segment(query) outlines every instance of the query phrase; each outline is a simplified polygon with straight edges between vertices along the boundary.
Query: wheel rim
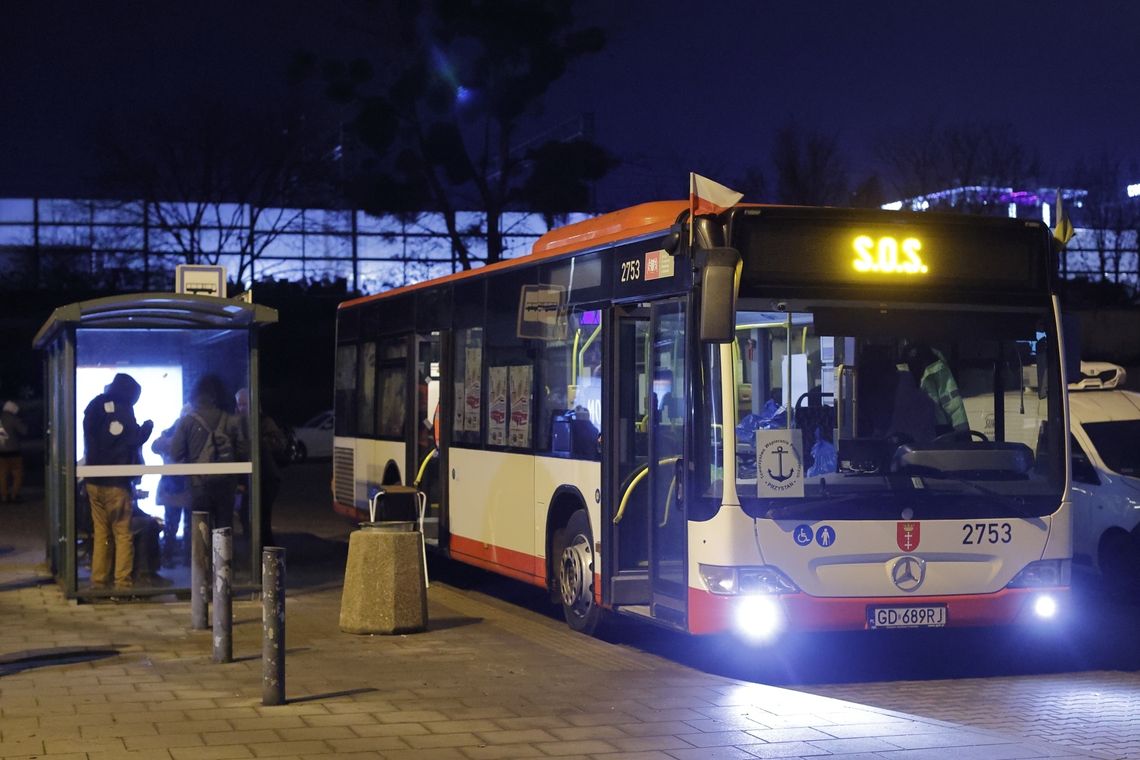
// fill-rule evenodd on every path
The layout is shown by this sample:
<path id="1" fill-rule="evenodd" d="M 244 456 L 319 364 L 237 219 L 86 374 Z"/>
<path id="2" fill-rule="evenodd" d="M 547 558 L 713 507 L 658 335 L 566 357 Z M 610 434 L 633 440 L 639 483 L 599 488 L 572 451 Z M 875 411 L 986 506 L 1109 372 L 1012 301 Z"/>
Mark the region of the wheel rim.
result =
<path id="1" fill-rule="evenodd" d="M 561 558 L 560 587 L 563 606 L 581 617 L 588 613 L 593 603 L 593 551 L 586 537 L 579 533 L 563 551 Z"/>

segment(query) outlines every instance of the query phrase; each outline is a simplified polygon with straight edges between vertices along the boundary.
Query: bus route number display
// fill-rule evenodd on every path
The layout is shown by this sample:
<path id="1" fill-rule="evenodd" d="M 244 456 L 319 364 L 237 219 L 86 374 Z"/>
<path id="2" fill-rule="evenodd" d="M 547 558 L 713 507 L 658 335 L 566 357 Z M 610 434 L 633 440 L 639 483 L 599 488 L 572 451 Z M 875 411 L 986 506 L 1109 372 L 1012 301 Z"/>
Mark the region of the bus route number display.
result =
<path id="1" fill-rule="evenodd" d="M 883 236 L 876 238 L 866 235 L 859 235 L 851 242 L 856 256 L 852 261 L 853 268 L 859 273 L 901 274 L 906 275 L 927 274 L 929 269 L 921 255 L 922 243 L 918 238 L 910 237 L 900 240 L 892 236 Z"/>

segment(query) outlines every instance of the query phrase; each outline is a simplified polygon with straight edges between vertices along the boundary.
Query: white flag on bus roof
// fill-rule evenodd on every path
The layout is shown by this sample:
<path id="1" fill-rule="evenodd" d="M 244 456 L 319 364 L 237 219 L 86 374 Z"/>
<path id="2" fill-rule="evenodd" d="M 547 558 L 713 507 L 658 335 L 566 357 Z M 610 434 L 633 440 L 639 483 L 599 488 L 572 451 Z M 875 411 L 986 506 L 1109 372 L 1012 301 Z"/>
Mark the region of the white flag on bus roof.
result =
<path id="1" fill-rule="evenodd" d="M 743 194 L 695 173 L 690 173 L 690 207 L 691 217 L 701 214 L 707 214 L 718 213 L 732 207 L 742 199 Z"/>

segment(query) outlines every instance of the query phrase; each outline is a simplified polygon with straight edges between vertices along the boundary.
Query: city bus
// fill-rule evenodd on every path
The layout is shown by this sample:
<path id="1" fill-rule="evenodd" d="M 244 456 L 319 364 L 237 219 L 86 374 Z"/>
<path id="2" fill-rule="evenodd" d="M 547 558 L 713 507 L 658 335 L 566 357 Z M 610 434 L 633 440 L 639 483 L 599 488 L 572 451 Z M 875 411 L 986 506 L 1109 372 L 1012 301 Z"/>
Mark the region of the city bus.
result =
<path id="1" fill-rule="evenodd" d="M 337 310 L 333 506 L 344 515 L 367 521 L 370 500 L 384 487 L 423 494 L 419 517 L 426 545 L 447 557 L 546 588 L 573 629 L 591 634 L 603 619 L 624 614 L 693 634 L 736 632 L 763 640 L 790 631 L 1049 624 L 1067 609 L 1072 547 L 1064 344 L 1055 287 L 1053 238 L 1041 222 L 926 213 L 740 204 L 693 218 L 685 200 L 641 204 L 549 231 L 526 256 L 344 303 Z"/>

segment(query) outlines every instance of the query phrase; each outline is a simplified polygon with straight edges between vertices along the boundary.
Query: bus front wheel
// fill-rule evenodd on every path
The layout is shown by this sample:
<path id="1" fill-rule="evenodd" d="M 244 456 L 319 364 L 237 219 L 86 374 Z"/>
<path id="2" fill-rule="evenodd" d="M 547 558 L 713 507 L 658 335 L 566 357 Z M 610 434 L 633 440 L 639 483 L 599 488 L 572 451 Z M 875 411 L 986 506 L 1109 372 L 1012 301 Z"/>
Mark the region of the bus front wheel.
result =
<path id="1" fill-rule="evenodd" d="M 558 549 L 558 577 L 560 596 L 566 622 L 574 630 L 590 635 L 597 631 L 603 612 L 596 602 L 594 590 L 596 563 L 594 544 L 586 510 L 578 510 L 572 514 L 564 529 L 555 536 L 555 544 Z"/>

